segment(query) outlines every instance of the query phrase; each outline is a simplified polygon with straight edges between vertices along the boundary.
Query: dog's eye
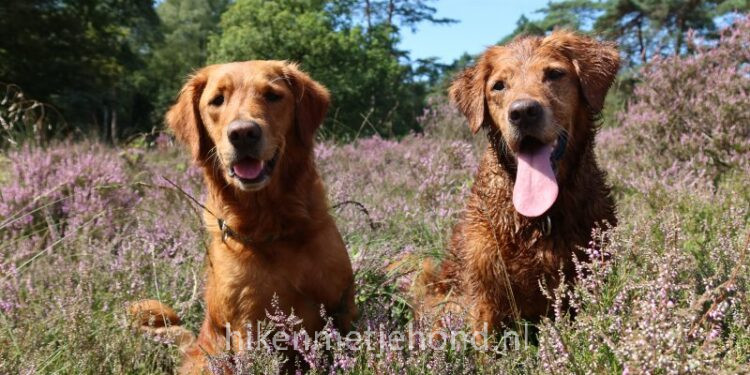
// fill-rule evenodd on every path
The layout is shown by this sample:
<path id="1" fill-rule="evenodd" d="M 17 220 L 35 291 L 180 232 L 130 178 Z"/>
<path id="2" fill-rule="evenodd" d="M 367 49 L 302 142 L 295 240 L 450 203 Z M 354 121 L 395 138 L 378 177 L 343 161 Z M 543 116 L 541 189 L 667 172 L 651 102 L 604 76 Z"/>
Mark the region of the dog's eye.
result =
<path id="1" fill-rule="evenodd" d="M 221 106 L 224 102 L 224 98 L 223 94 L 218 94 L 220 95 L 217 95 L 208 103 L 212 106 Z"/>
<path id="2" fill-rule="evenodd" d="M 499 91 L 501 91 L 505 89 L 505 83 L 502 81 L 497 81 L 493 86 L 492 90 Z"/>
<path id="3" fill-rule="evenodd" d="M 271 91 L 264 93 L 264 98 L 269 102 L 275 102 L 279 101 L 282 97 L 281 95 Z"/>
<path id="4" fill-rule="evenodd" d="M 558 80 L 564 76 L 566 74 L 564 70 L 558 69 L 550 69 L 545 71 L 545 77 L 544 75 L 545 80 L 548 80 L 553 81 Z"/>

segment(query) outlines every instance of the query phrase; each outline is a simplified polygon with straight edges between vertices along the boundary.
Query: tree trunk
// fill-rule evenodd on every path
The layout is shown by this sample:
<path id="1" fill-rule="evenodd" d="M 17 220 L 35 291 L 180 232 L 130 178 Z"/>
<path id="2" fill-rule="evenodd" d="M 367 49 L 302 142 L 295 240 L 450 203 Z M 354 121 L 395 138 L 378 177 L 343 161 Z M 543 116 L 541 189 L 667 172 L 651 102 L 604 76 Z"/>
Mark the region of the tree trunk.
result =
<path id="1" fill-rule="evenodd" d="M 642 63 L 645 64 L 647 63 L 647 55 L 646 48 L 644 42 L 642 27 L 642 20 L 639 20 L 637 28 L 637 32 L 638 40 L 640 51 L 640 55 Z"/>
<path id="2" fill-rule="evenodd" d="M 365 0 L 365 12 L 367 27 L 368 34 L 370 30 L 372 25 L 371 22 L 371 15 L 372 11 L 371 4 L 370 0 Z"/>
<path id="3" fill-rule="evenodd" d="M 395 7 L 394 0 L 389 0 L 388 4 L 388 8 L 387 15 L 388 13 L 387 22 L 388 26 L 392 26 L 393 17 L 395 12 Z"/>
<path id="4" fill-rule="evenodd" d="M 107 142 L 109 139 L 109 126 L 108 128 L 109 120 L 109 113 L 108 108 L 109 107 L 105 106 L 102 109 L 102 117 L 101 132 L 100 138 L 103 142 Z"/>
<path id="5" fill-rule="evenodd" d="M 678 34 L 676 35 L 674 56 L 678 56 L 680 54 L 684 39 L 684 36 L 687 31 L 687 15 L 692 14 L 700 6 L 701 2 L 700 0 L 689 0 L 685 6 L 678 10 L 676 17 L 677 31 Z"/>
<path id="6" fill-rule="evenodd" d="M 678 15 L 677 24 L 677 32 L 674 51 L 674 56 L 678 56 L 680 53 L 681 48 L 683 39 L 683 35 L 685 32 L 684 27 L 685 29 L 685 21 L 683 16 L 682 15 Z"/>
<path id="7" fill-rule="evenodd" d="M 110 124 L 110 132 L 111 142 L 113 145 L 116 144 L 117 140 L 118 133 L 117 130 L 117 112 L 116 108 L 112 107 L 111 109 Z"/>

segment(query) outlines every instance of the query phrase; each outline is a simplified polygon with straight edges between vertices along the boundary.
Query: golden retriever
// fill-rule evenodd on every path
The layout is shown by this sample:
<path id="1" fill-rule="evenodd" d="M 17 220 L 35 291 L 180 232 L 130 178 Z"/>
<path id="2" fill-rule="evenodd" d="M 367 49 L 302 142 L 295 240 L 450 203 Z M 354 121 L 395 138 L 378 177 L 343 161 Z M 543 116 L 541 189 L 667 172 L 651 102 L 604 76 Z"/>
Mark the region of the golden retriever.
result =
<path id="1" fill-rule="evenodd" d="M 281 61 L 249 61 L 208 66 L 197 72 L 184 86 L 176 103 L 166 115 L 166 122 L 178 139 L 188 147 L 195 161 L 202 167 L 207 190 L 205 223 L 210 239 L 207 261 L 205 296 L 206 315 L 197 339 L 184 347 L 185 357 L 180 373 L 199 373 L 205 369 L 206 355 L 217 354 L 225 349 L 225 331 L 227 323 L 246 340 L 247 325 L 256 328 L 256 322 L 266 319 L 274 295 L 278 296 L 281 309 L 288 314 L 292 309 L 310 335 L 324 327 L 324 319 L 320 316 L 321 304 L 332 317 L 339 329 L 347 331 L 355 314 L 352 266 L 343 241 L 331 216 L 322 181 L 316 170 L 313 158 L 313 135 L 322 122 L 329 104 L 329 93 L 322 85 L 314 81 L 294 64 Z M 180 321 L 174 311 L 156 301 L 146 300 L 135 304 L 129 309 L 142 325 L 167 318 L 174 325 Z M 232 342 L 233 350 L 241 350 L 240 342 Z"/>
<path id="2" fill-rule="evenodd" d="M 484 127 L 489 140 L 462 217 L 453 232 L 448 256 L 439 269 L 432 272 L 428 266 L 421 277 L 426 293 L 426 309 L 434 308 L 448 295 L 458 295 L 467 306 L 476 331 L 493 330 L 518 319 L 535 320 L 550 313 L 550 302 L 542 292 L 542 284 L 548 291 L 560 284 L 560 269 L 568 281 L 574 277 L 573 254 L 582 255 L 581 248 L 589 245 L 593 228 L 604 223 L 616 226 L 615 207 L 603 171 L 598 167 L 594 152 L 597 119 L 603 107 L 605 96 L 619 69 L 618 50 L 612 45 L 566 31 L 556 31 L 545 37 L 521 37 L 506 45 L 490 47 L 479 58 L 476 64 L 457 75 L 450 88 L 450 97 L 467 119 L 470 129 L 475 133 Z"/>

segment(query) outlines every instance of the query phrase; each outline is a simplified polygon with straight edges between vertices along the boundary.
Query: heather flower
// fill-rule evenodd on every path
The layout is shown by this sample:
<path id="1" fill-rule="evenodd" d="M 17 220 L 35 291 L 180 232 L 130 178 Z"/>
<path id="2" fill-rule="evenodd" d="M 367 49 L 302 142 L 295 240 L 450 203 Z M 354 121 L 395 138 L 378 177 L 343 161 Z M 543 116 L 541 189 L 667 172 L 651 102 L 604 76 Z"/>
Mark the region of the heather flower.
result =
<path id="1" fill-rule="evenodd" d="M 750 17 L 746 16 L 737 20 L 733 27 L 725 31 L 717 45 L 691 42 L 698 52 L 690 55 L 659 58 L 642 68 L 642 75 L 627 110 L 620 113 L 621 127 L 603 130 L 598 139 L 606 166 L 621 184 L 639 190 L 647 190 L 656 185 L 673 190 L 698 188 L 712 190 L 717 180 L 730 171 L 750 172 L 750 60 Z"/>
<path id="2" fill-rule="evenodd" d="M 10 263 L 5 264 L 0 262 L 0 311 L 4 314 L 10 314 L 18 305 L 18 295 L 17 297 L 18 289 L 18 273 L 14 264 Z"/>
<path id="3" fill-rule="evenodd" d="M 105 152 L 101 146 L 84 144 L 78 145 L 62 144 L 48 149 L 34 148 L 28 146 L 9 152 L 10 174 L 14 176 L 3 188 L 0 198 L 0 217 L 6 218 L 0 225 L 0 229 L 27 233 L 46 227 L 52 240 L 57 240 L 74 230 L 84 230 L 88 233 L 94 234 L 89 228 L 101 228 L 101 235 L 111 235 L 109 223 L 122 216 L 127 210 L 138 202 L 139 198 L 128 184 L 128 177 L 122 162 L 115 154 Z"/>

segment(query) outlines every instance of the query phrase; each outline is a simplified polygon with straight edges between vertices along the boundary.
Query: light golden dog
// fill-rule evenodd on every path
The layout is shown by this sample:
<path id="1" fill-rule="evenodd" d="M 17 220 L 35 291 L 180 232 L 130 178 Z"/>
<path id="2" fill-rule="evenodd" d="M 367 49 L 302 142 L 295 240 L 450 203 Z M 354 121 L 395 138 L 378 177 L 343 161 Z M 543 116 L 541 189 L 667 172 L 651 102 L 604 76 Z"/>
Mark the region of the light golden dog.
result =
<path id="1" fill-rule="evenodd" d="M 273 296 L 277 294 L 282 310 L 288 313 L 293 309 L 309 334 L 319 330 L 325 325 L 320 313 L 322 304 L 340 329 L 347 331 L 355 314 L 352 268 L 344 243 L 329 212 L 324 187 L 315 167 L 313 157 L 313 139 L 315 131 L 321 124 L 329 104 L 329 95 L 326 89 L 290 63 L 279 61 L 250 61 L 209 66 L 197 72 L 182 89 L 177 102 L 167 113 L 166 122 L 180 141 L 187 145 L 194 159 L 203 169 L 208 192 L 204 219 L 210 240 L 207 262 L 205 300 L 206 316 L 197 339 L 190 343 L 182 340 L 186 357 L 181 373 L 201 372 L 206 364 L 205 354 L 215 354 L 224 350 L 226 323 L 245 336 L 246 327 L 266 318 Z M 173 324 L 180 323 L 174 311 L 156 301 L 148 300 L 134 304 L 130 309 L 141 324 L 167 319 Z M 241 350 L 236 342 L 233 350 Z"/>

